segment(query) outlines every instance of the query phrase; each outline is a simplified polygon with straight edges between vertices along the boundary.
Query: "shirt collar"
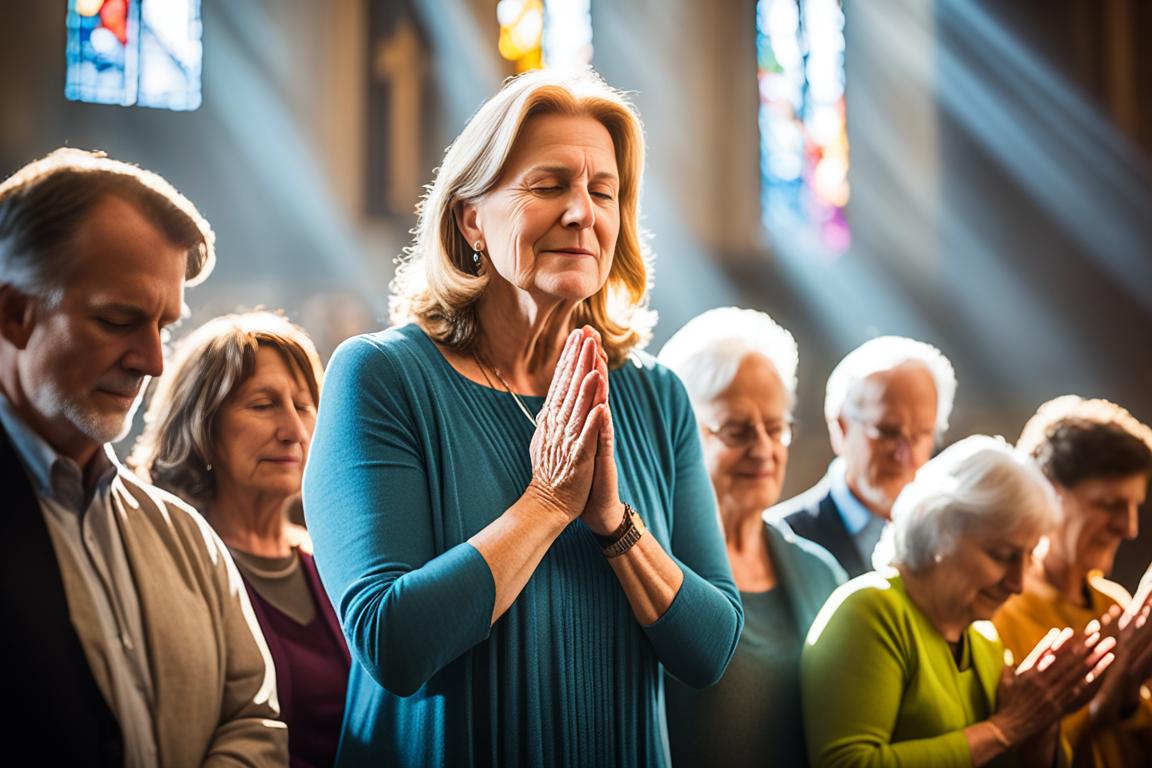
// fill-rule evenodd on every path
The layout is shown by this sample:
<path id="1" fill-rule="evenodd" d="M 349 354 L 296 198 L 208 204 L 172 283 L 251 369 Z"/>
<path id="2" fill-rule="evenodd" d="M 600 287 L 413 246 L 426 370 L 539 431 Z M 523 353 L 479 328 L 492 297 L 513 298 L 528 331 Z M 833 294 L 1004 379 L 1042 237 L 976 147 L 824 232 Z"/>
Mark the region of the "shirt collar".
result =
<path id="1" fill-rule="evenodd" d="M 0 424 L 6 432 L 15 450 L 31 479 L 37 495 L 55 500 L 71 509 L 79 512 L 85 507 L 83 489 L 83 472 L 75 461 L 59 454 L 37 433 L 22 420 L 6 397 L 0 392 Z M 116 463 L 109 454 L 109 448 L 106 444 L 92 459 L 98 463 L 93 468 L 98 474 L 97 493 L 101 494 L 110 483 L 117 469 Z"/>
<path id="2" fill-rule="evenodd" d="M 865 505 L 853 495 L 846 481 L 846 468 L 843 458 L 836 458 L 829 467 L 830 493 L 849 534 L 854 536 L 862 530 L 874 517 Z"/>

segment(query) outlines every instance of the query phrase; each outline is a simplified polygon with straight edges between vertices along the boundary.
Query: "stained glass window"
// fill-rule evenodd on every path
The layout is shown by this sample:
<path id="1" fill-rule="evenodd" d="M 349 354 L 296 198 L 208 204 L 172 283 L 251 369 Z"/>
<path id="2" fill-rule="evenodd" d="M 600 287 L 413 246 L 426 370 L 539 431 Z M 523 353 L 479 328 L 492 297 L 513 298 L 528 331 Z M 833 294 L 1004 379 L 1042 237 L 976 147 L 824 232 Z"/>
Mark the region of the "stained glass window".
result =
<path id="1" fill-rule="evenodd" d="M 67 18 L 67 66 L 66 97 L 71 100 L 129 106 L 133 105 L 181 110 L 196 109 L 201 103 L 201 62 L 202 58 L 200 0 L 69 0 Z"/>
<path id="2" fill-rule="evenodd" d="M 593 37 L 590 0 L 545 0 L 545 21 L 543 33 L 543 66 L 562 68 L 583 67 L 591 64 L 593 52 L 592 45 Z"/>
<path id="3" fill-rule="evenodd" d="M 515 63 L 517 72 L 546 67 L 574 67 L 589 66 L 592 58 L 592 32 L 590 0 L 501 0 L 497 5 L 497 14 L 500 25 L 499 51 L 503 57 Z"/>
<path id="4" fill-rule="evenodd" d="M 844 22 L 841 0 L 757 0 L 757 36 L 762 195 L 764 224 L 776 235 L 801 240 L 833 254 L 845 251 L 851 242 L 844 209 L 849 197 L 848 173 L 849 157 L 845 115 Z"/>
<path id="5" fill-rule="evenodd" d="M 542 64 L 543 0 L 501 0 L 497 5 L 497 15 L 500 26 L 500 34 L 498 46 L 501 56 L 515 63 L 517 73 L 541 68 Z"/>

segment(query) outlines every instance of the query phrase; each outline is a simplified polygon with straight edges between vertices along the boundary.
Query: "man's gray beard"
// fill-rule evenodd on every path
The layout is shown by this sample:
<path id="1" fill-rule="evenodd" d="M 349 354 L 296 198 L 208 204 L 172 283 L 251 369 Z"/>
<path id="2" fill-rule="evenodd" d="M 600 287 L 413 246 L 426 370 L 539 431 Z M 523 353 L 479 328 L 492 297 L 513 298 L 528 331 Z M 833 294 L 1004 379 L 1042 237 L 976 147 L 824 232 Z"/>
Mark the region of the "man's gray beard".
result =
<path id="1" fill-rule="evenodd" d="M 115 443 L 129 434 L 134 414 L 142 401 L 147 382 L 145 381 L 140 387 L 138 394 L 130 408 L 124 414 L 110 413 L 103 413 L 94 408 L 85 408 L 83 404 L 67 398 L 54 389 L 43 389 L 39 398 L 42 412 L 59 412 L 81 433 L 98 444 Z"/>

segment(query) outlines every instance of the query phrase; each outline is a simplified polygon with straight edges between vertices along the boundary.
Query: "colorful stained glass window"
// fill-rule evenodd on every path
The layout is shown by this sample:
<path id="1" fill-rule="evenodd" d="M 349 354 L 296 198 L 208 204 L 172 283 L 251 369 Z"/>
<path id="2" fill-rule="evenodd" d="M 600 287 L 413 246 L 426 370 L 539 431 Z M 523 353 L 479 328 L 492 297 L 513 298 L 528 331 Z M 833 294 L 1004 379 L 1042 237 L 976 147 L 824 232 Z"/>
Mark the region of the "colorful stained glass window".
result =
<path id="1" fill-rule="evenodd" d="M 574 67 L 589 66 L 592 58 L 592 30 L 590 0 L 501 0 L 497 5 L 497 15 L 500 26 L 499 51 L 503 57 L 515 63 L 517 73 L 543 67 Z"/>
<path id="2" fill-rule="evenodd" d="M 849 197 L 848 177 L 849 157 L 845 114 L 844 21 L 841 0 L 757 0 L 757 36 L 762 195 L 764 225 L 778 237 L 798 238 L 831 253 L 845 252 L 851 241 L 844 210 Z"/>
<path id="3" fill-rule="evenodd" d="M 200 0 L 69 0 L 67 18 L 67 64 L 66 97 L 71 100 L 129 106 L 133 105 L 181 110 L 196 109 L 201 103 L 201 68 L 202 58 Z"/>

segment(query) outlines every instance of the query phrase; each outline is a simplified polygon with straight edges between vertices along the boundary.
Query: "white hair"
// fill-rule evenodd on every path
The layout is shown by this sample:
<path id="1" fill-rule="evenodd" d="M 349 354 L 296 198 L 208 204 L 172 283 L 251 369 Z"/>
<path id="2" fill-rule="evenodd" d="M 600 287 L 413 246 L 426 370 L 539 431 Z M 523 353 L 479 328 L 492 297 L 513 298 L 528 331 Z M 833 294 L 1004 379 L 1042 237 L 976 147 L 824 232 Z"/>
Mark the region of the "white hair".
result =
<path id="1" fill-rule="evenodd" d="M 974 435 L 958 441 L 921 467 L 913 481 L 902 490 L 893 507 L 891 524 L 873 559 L 874 565 L 889 563 L 916 571 L 953 552 L 959 540 L 976 532 L 999 531 L 1008 535 L 1025 529 L 1042 535 L 1057 525 L 1060 508 L 1052 487 L 1037 467 L 1000 437 Z"/>
<path id="2" fill-rule="evenodd" d="M 824 411 L 826 421 L 831 431 L 841 414 L 845 403 L 857 396 L 863 380 L 874 374 L 889 371 L 910 362 L 922 364 L 933 377 L 937 394 L 936 431 L 938 437 L 947 430 L 956 392 L 956 379 L 952 364 L 935 346 L 906 337 L 884 336 L 869 340 L 845 356 L 831 373 L 827 382 Z"/>
<path id="3" fill-rule="evenodd" d="M 732 383 L 744 358 L 750 354 L 761 354 L 772 363 L 784 386 L 789 410 L 793 408 L 796 399 L 798 348 L 792 335 L 765 313 L 756 310 L 727 307 L 709 310 L 690 320 L 665 343 L 658 356 L 658 361 L 674 371 L 682 380 L 694 405 L 711 401 Z"/>

